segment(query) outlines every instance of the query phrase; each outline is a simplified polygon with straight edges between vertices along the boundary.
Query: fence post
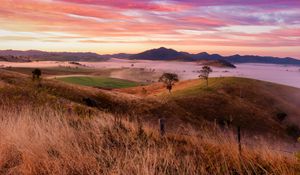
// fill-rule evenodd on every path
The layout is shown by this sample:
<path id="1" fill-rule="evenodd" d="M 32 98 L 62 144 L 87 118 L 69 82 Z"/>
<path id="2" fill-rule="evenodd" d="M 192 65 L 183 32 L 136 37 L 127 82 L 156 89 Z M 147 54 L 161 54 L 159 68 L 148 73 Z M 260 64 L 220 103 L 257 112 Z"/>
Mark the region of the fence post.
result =
<path id="1" fill-rule="evenodd" d="M 237 136 L 238 144 L 239 154 L 241 154 L 241 128 L 239 125 L 237 128 Z"/>
<path id="2" fill-rule="evenodd" d="M 163 136 L 164 136 L 165 132 L 165 119 L 164 118 L 160 118 L 159 121 L 160 135 Z"/>
<path id="3" fill-rule="evenodd" d="M 91 118 L 91 109 L 89 109 L 88 112 L 89 118 Z"/>

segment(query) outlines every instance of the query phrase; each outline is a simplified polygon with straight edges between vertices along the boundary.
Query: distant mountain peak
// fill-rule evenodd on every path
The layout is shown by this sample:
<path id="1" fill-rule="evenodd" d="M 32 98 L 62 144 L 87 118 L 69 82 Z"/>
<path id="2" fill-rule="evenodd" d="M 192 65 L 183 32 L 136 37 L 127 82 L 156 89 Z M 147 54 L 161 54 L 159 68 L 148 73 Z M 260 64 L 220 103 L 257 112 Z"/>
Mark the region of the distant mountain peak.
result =
<path id="1" fill-rule="evenodd" d="M 152 60 L 184 60 L 190 56 L 187 53 L 183 52 L 179 52 L 173 49 L 165 48 L 166 47 L 161 47 L 156 49 L 151 49 L 140 53 L 138 54 L 133 55 L 129 58 L 134 59 Z"/>
<path id="2" fill-rule="evenodd" d="M 167 50 L 169 48 L 164 47 L 160 47 L 157 49 L 163 50 Z"/>
<path id="3" fill-rule="evenodd" d="M 152 49 L 145 51 L 145 52 L 149 51 L 147 52 L 168 52 L 179 53 L 181 53 L 171 48 L 161 47 L 160 48 Z"/>

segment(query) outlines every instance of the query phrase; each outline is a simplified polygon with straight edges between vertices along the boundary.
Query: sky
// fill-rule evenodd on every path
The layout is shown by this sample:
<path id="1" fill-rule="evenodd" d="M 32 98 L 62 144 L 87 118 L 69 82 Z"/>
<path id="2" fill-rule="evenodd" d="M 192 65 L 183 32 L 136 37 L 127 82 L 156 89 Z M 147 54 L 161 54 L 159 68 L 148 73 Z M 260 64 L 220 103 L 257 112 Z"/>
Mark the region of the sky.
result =
<path id="1" fill-rule="evenodd" d="M 300 59 L 300 0 L 1 0 L 0 9 L 0 49 L 34 50 L 57 51 L 94 52 L 102 54 L 117 53 L 137 53 L 151 48 L 166 47 L 193 53 L 205 52 L 218 53 L 224 55 L 243 54 L 289 57 L 295 57 Z"/>

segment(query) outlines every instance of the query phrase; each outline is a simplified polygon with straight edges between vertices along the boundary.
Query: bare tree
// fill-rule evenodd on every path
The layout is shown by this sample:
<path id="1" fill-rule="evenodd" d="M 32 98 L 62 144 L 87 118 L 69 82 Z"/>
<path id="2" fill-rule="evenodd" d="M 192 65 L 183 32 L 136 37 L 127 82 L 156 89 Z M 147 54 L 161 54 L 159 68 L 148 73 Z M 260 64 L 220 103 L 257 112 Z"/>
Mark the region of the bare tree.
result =
<path id="1" fill-rule="evenodd" d="M 172 88 L 175 83 L 179 81 L 178 75 L 177 74 L 169 73 L 165 73 L 159 78 L 159 82 L 163 82 L 166 86 L 166 88 L 169 92 L 170 94 L 172 89 Z"/>
<path id="2" fill-rule="evenodd" d="M 204 78 L 206 80 L 206 84 L 208 87 L 208 81 L 209 75 L 212 71 L 212 69 L 208 66 L 203 66 L 201 70 L 200 71 L 200 75 L 199 76 L 200 78 Z"/>

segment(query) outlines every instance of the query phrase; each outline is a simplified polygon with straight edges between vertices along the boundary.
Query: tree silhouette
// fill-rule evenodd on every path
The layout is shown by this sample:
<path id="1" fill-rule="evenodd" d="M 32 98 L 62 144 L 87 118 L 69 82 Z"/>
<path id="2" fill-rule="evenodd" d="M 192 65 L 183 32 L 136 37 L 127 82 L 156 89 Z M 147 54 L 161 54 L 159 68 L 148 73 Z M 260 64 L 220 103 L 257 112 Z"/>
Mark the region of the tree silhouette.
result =
<path id="1" fill-rule="evenodd" d="M 42 73 L 40 69 L 34 69 L 32 72 L 32 78 L 33 80 L 38 79 L 39 81 L 41 74 L 42 76 Z"/>
<path id="2" fill-rule="evenodd" d="M 200 78 L 204 78 L 206 80 L 206 84 L 208 87 L 208 81 L 209 75 L 212 71 L 212 69 L 208 66 L 203 66 L 201 70 L 200 71 L 200 75 L 199 76 Z"/>
<path id="3" fill-rule="evenodd" d="M 159 82 L 163 82 L 166 86 L 166 88 L 169 92 L 170 94 L 172 89 L 172 88 L 176 81 L 177 83 L 179 80 L 178 76 L 177 74 L 169 73 L 165 73 L 159 78 Z"/>
<path id="4" fill-rule="evenodd" d="M 280 113 L 276 113 L 278 114 L 276 115 L 279 122 L 282 122 L 286 119 L 287 115 L 285 112 L 278 112 Z"/>

